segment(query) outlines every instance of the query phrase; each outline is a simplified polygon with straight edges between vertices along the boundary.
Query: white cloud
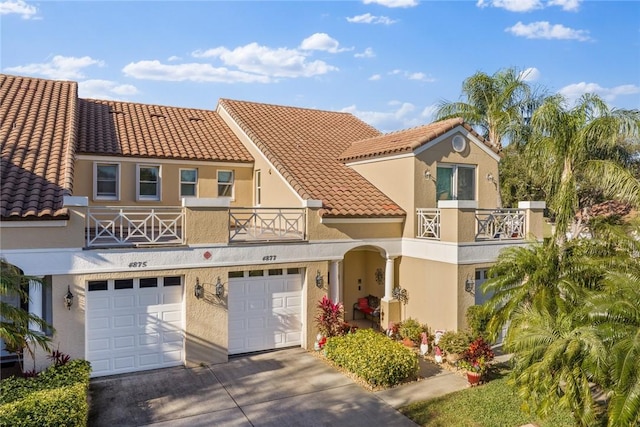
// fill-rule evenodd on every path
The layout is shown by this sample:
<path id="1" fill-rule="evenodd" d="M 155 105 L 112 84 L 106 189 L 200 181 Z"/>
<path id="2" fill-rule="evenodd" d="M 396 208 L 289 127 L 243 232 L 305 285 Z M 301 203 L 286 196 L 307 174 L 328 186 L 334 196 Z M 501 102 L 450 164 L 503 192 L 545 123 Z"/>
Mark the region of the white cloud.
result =
<path id="1" fill-rule="evenodd" d="M 331 53 L 335 53 L 342 52 L 348 50 L 353 50 L 346 48 L 339 48 L 339 42 L 331 37 L 325 33 L 315 33 L 302 41 L 299 49 L 308 50 L 313 50 L 326 51 Z"/>
<path id="2" fill-rule="evenodd" d="M 104 66 L 104 61 L 94 59 L 88 56 L 80 57 L 67 57 L 55 55 L 50 62 L 44 63 L 35 63 L 22 66 L 9 67 L 4 70 L 21 74 L 43 76 L 48 78 L 62 80 L 67 79 L 71 80 L 85 78 L 81 70 L 92 65 Z"/>
<path id="3" fill-rule="evenodd" d="M 30 19 L 35 17 L 37 13 L 37 7 L 28 4 L 22 0 L 9 0 L 0 2 L 0 15 L 17 14 L 21 15 L 22 19 Z"/>
<path id="4" fill-rule="evenodd" d="M 79 82 L 78 87 L 79 96 L 83 98 L 108 99 L 112 99 L 120 97 L 124 97 L 138 94 L 139 92 L 135 86 L 128 84 L 119 84 L 113 81 L 93 79 Z"/>
<path id="5" fill-rule="evenodd" d="M 281 48 L 273 49 L 265 46 L 261 46 L 254 42 L 247 45 L 238 47 L 232 50 L 222 47 L 215 48 L 204 51 L 196 51 L 191 54 L 197 58 L 218 58 L 227 66 L 234 67 L 245 72 L 264 76 L 293 78 L 300 77 L 309 77 L 328 73 L 337 70 L 337 68 L 319 60 L 308 62 L 306 54 L 296 49 Z"/>
<path id="6" fill-rule="evenodd" d="M 171 56 L 166 60 L 171 61 L 178 61 L 182 59 L 181 57 L 173 55 L 174 56 Z"/>
<path id="7" fill-rule="evenodd" d="M 215 68 L 211 64 L 197 63 L 192 63 L 171 65 L 163 64 L 156 60 L 144 60 L 127 64 L 122 70 L 125 74 L 131 77 L 142 79 L 165 81 L 183 81 L 206 82 L 235 83 L 233 82 L 254 83 L 267 83 L 272 81 L 270 77 L 265 75 L 260 75 L 239 71 L 230 70 L 224 67 Z"/>
<path id="8" fill-rule="evenodd" d="M 558 6 L 562 7 L 563 10 L 568 11 L 577 11 L 579 8 L 580 4 L 582 0 L 549 0 L 548 4 L 551 6 Z"/>
<path id="9" fill-rule="evenodd" d="M 506 28 L 505 31 L 521 37 L 525 37 L 531 39 L 558 39 L 571 40 L 586 41 L 590 40 L 589 32 L 585 30 L 577 30 L 558 24 L 552 25 L 546 21 L 541 21 L 525 24 L 519 21 L 514 26 Z"/>
<path id="10" fill-rule="evenodd" d="M 433 104 L 424 108 L 420 115 L 423 120 L 424 120 L 424 123 L 430 123 L 434 121 L 436 114 L 437 111 L 439 107 L 437 104 Z"/>
<path id="11" fill-rule="evenodd" d="M 382 79 L 380 78 L 382 78 L 380 74 L 375 74 L 368 78 L 370 79 L 367 80 L 373 81 L 377 81 Z"/>
<path id="12" fill-rule="evenodd" d="M 498 8 L 502 8 L 509 11 L 516 12 L 528 12 L 533 10 L 542 8 L 543 6 L 540 0 L 478 0 L 476 4 L 477 6 L 483 8 L 489 6 Z"/>
<path id="13" fill-rule="evenodd" d="M 420 72 L 414 72 L 404 71 L 399 69 L 395 69 L 387 73 L 390 75 L 397 75 L 402 76 L 410 80 L 414 80 L 426 82 L 435 82 L 436 80 L 435 78 L 431 77 L 424 73 Z"/>
<path id="14" fill-rule="evenodd" d="M 396 130 L 409 128 L 424 124 L 424 120 L 421 114 L 416 114 L 416 107 L 412 103 L 396 101 L 392 101 L 388 103 L 391 108 L 389 111 L 359 111 L 355 104 L 344 108 L 340 111 L 351 113 L 367 123 L 384 132 L 388 132 Z"/>
<path id="15" fill-rule="evenodd" d="M 600 96 L 608 102 L 612 102 L 619 96 L 631 95 L 640 93 L 640 86 L 634 85 L 633 84 L 621 85 L 610 88 L 603 87 L 596 83 L 591 83 L 581 82 L 568 85 L 560 89 L 559 93 L 565 97 L 572 106 L 582 95 L 589 93 L 594 93 Z"/>
<path id="16" fill-rule="evenodd" d="M 396 8 L 400 7 L 402 8 L 413 7 L 418 5 L 418 0 L 363 0 L 363 4 L 377 4 L 391 8 Z"/>
<path id="17" fill-rule="evenodd" d="M 376 16 L 366 12 L 366 14 L 354 16 L 355 17 L 347 17 L 346 20 L 351 23 L 372 24 L 377 24 L 390 25 L 399 21 L 394 20 L 386 16 Z"/>
<path id="18" fill-rule="evenodd" d="M 357 58 L 372 58 L 376 56 L 375 53 L 371 47 L 367 47 L 364 52 L 354 54 L 354 57 Z"/>
<path id="19" fill-rule="evenodd" d="M 540 0 L 478 0 L 476 4 L 477 7 L 484 8 L 489 6 L 504 9 L 513 12 L 528 12 L 550 6 L 559 6 L 566 11 L 577 11 L 582 0 L 548 0 L 545 4 Z"/>
<path id="20" fill-rule="evenodd" d="M 533 67 L 529 67 L 519 73 L 519 78 L 526 82 L 530 82 L 537 81 L 540 77 L 541 73 L 540 72 L 537 68 Z"/>

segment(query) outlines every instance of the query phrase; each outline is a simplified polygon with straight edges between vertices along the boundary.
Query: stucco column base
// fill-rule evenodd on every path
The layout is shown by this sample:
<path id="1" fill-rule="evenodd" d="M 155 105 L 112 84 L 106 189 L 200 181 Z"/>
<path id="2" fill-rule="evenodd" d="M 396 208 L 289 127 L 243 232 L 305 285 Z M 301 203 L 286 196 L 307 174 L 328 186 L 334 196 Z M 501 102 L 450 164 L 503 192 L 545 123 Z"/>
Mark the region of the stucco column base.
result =
<path id="1" fill-rule="evenodd" d="M 400 302 L 394 299 L 390 299 L 383 298 L 381 301 L 381 306 L 380 327 L 386 331 L 389 327 L 390 323 L 396 323 L 400 322 L 401 318 Z"/>

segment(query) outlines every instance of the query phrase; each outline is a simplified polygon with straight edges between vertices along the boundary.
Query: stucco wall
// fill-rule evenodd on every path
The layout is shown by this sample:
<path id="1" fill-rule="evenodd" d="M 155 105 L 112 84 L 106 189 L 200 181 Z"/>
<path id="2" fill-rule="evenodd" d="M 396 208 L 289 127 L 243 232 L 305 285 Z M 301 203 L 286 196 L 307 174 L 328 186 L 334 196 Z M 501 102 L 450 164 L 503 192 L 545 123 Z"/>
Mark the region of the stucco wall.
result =
<path id="1" fill-rule="evenodd" d="M 317 209 L 307 209 L 307 234 L 310 240 L 356 239 L 389 238 L 396 238 L 401 237 L 403 222 L 362 222 L 322 223 Z"/>
<path id="2" fill-rule="evenodd" d="M 3 222 L 0 232 L 0 246 L 1 250 L 22 249 L 47 248 L 77 248 L 85 246 L 85 210 L 82 208 L 74 208 L 69 210 L 69 220 L 65 223 L 61 221 L 55 221 L 63 226 L 46 226 L 53 222 L 47 221 L 35 221 L 31 222 L 25 221 L 20 222 L 14 221 Z"/>
<path id="3" fill-rule="evenodd" d="M 179 206 L 181 201 L 180 192 L 180 169 L 198 169 L 197 194 L 199 198 L 217 198 L 217 170 L 234 170 L 234 197 L 231 205 L 238 206 L 252 206 L 253 180 L 251 163 L 246 166 L 215 164 L 203 162 L 169 162 L 160 160 L 152 161 L 145 159 L 105 158 L 102 163 L 120 163 L 120 200 L 95 200 L 93 192 L 94 179 L 94 165 L 96 161 L 81 158 L 76 161 L 73 195 L 78 196 L 85 196 L 89 198 L 90 205 L 103 206 Z M 136 167 L 138 165 L 161 165 L 161 201 L 136 201 Z"/>
<path id="4" fill-rule="evenodd" d="M 343 276 L 342 280 L 343 294 L 343 300 L 345 311 L 345 321 L 353 320 L 353 304 L 357 302 L 358 298 L 372 295 L 382 298 L 384 295 L 384 282 L 380 285 L 376 283 L 374 273 L 377 268 L 385 269 L 385 260 L 377 249 L 360 248 L 347 252 L 344 257 L 343 262 Z M 356 316 L 363 316 L 359 312 Z"/>

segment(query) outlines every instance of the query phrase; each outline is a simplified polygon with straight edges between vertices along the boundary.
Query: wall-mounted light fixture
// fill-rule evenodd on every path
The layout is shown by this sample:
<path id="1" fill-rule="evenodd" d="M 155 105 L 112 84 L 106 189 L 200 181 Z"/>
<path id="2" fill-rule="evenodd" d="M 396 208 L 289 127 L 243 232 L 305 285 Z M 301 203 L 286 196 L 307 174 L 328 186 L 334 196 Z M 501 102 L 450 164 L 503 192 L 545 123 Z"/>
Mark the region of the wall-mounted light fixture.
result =
<path id="1" fill-rule="evenodd" d="M 69 311 L 73 303 L 74 295 L 72 294 L 70 290 L 70 286 L 68 284 L 68 290 L 65 296 L 64 297 L 64 302 L 65 306 Z"/>
<path id="2" fill-rule="evenodd" d="M 384 273 L 382 269 L 381 268 L 377 268 L 375 272 L 375 279 L 378 285 L 382 285 L 384 281 Z"/>
<path id="3" fill-rule="evenodd" d="M 194 293 L 196 298 L 199 299 L 203 298 L 204 294 L 204 287 L 200 284 L 199 279 L 200 278 L 196 278 L 195 286 L 194 289 Z"/>
<path id="4" fill-rule="evenodd" d="M 434 178 L 432 174 L 428 168 L 424 173 L 424 176 L 426 180 L 431 180 L 435 182 L 436 182 L 436 178 Z"/>
<path id="5" fill-rule="evenodd" d="M 497 183 L 492 173 L 490 171 L 486 176 L 487 181 L 492 182 L 492 183 L 497 185 Z"/>
<path id="6" fill-rule="evenodd" d="M 323 277 L 320 271 L 318 269 L 315 279 L 316 285 L 318 288 L 322 288 L 323 286 Z"/>
<path id="7" fill-rule="evenodd" d="M 215 294 L 217 297 L 221 297 L 224 293 L 224 286 L 221 281 L 220 277 L 218 275 L 217 280 L 215 287 Z"/>
<path id="8" fill-rule="evenodd" d="M 465 291 L 469 293 L 474 293 L 475 289 L 475 280 L 470 276 L 468 276 L 465 282 Z"/>

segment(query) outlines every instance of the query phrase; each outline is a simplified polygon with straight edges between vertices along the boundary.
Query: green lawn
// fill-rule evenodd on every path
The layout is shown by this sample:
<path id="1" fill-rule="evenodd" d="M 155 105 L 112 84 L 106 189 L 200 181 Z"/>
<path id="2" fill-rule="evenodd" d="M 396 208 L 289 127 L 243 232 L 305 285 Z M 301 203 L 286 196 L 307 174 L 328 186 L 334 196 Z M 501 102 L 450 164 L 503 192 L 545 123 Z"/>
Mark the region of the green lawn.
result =
<path id="1" fill-rule="evenodd" d="M 554 416 L 543 421 L 539 420 L 533 415 L 528 415 L 520 410 L 521 401 L 512 387 L 507 384 L 507 380 L 504 376 L 488 382 L 478 387 L 471 388 L 447 395 L 437 399 L 412 404 L 400 409 L 400 411 L 419 425 L 434 427 L 442 426 L 473 427 L 491 427 L 495 426 L 506 427 L 516 427 L 531 423 L 541 427 L 570 427 L 574 425 L 570 414 L 566 411 L 559 410 Z M 506 372 L 502 372 L 503 376 Z"/>

